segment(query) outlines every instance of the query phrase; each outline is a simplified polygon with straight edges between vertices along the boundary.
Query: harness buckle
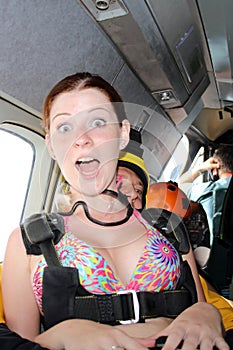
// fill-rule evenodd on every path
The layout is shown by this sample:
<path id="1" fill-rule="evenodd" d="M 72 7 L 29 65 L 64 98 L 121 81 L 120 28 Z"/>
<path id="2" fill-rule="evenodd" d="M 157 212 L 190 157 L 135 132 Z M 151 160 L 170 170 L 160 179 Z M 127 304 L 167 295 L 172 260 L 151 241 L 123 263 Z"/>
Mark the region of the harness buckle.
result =
<path id="1" fill-rule="evenodd" d="M 133 324 L 138 322 L 139 320 L 140 313 L 139 310 L 139 303 L 136 291 L 134 290 L 124 290 L 122 291 L 118 291 L 117 293 L 118 295 L 123 294 L 131 294 L 132 296 L 133 303 L 134 317 L 133 319 L 125 320 L 120 320 L 119 322 L 122 324 Z"/>

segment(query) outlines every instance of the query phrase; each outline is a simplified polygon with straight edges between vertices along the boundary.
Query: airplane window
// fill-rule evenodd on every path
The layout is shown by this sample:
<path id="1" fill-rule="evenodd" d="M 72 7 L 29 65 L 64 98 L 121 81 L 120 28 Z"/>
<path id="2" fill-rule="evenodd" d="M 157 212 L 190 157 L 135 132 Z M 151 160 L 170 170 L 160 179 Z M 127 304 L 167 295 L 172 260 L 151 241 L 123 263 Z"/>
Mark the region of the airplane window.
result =
<path id="1" fill-rule="evenodd" d="M 203 175 L 199 175 L 194 181 L 185 183 L 180 183 L 179 178 L 178 181 L 179 186 L 189 197 L 189 194 L 193 185 L 194 184 L 198 184 L 203 182 Z M 188 171 L 191 171 L 191 169 L 197 168 L 199 164 L 203 163 L 204 159 L 204 147 L 200 147 Z"/>
<path id="2" fill-rule="evenodd" d="M 34 149 L 31 143 L 22 137 L 12 132 L 0 130 L 0 156 L 1 170 L 0 174 L 1 192 L 0 210 L 1 214 L 0 253 L 0 261 L 2 261 L 8 237 L 12 230 L 19 225 L 23 210 L 26 197 L 27 196 L 28 186 L 32 169 L 34 156 Z"/>
<path id="3" fill-rule="evenodd" d="M 201 164 L 204 162 L 204 147 L 201 147 L 195 157 L 192 163 L 191 168 L 196 168 Z M 193 182 L 193 184 L 200 183 L 204 182 L 203 181 L 203 175 L 201 175 L 197 177 Z"/>
<path id="4" fill-rule="evenodd" d="M 173 181 L 177 181 L 184 168 L 188 158 L 189 150 L 189 143 L 188 139 L 184 134 L 182 138 L 179 142 L 174 152 L 163 171 L 162 177 L 158 180 L 161 181 L 169 181 L 169 180 Z"/>

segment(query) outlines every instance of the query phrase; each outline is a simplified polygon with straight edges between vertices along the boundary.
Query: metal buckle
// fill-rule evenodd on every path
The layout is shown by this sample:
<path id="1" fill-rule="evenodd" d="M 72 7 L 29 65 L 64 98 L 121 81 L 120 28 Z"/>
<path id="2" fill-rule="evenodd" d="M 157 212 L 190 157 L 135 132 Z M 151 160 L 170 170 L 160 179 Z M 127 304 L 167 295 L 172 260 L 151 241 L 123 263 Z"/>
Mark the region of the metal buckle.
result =
<path id="1" fill-rule="evenodd" d="M 139 309 L 139 303 L 136 291 L 134 290 L 124 290 L 122 291 L 118 291 L 117 294 L 132 294 L 133 302 L 133 306 L 135 318 L 134 319 L 126 320 L 120 320 L 119 322 L 122 324 L 128 324 L 137 323 L 139 320 L 139 314 L 140 316 Z"/>

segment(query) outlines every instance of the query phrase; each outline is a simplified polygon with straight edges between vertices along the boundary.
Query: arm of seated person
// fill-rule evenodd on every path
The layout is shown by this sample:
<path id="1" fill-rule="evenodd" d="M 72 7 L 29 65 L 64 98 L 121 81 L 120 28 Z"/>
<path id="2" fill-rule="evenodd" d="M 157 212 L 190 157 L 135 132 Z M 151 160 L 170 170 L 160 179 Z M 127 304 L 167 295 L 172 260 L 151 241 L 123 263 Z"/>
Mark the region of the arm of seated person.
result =
<path id="1" fill-rule="evenodd" d="M 102 324 L 92 321 L 80 319 L 71 319 L 62 322 L 56 325 L 37 336 L 33 339 L 42 346 L 47 347 L 52 350 L 73 350 L 94 349 L 99 350 L 104 349 L 108 350 L 113 346 L 128 350 L 146 350 L 153 347 L 156 339 L 147 337 L 139 337 L 138 334 L 133 336 L 129 335 L 124 328 L 119 329 L 117 326 L 113 326 Z"/>
<path id="2" fill-rule="evenodd" d="M 199 345 L 201 349 L 212 349 L 215 345 L 218 349 L 225 350 L 231 350 L 224 339 L 224 330 L 220 313 L 214 306 L 206 302 L 198 302 L 185 310 L 164 329 L 156 335 L 156 339 L 164 336 L 168 338 L 162 350 L 175 350 L 182 340 L 183 342 L 183 347 L 192 350 L 196 349 Z"/>

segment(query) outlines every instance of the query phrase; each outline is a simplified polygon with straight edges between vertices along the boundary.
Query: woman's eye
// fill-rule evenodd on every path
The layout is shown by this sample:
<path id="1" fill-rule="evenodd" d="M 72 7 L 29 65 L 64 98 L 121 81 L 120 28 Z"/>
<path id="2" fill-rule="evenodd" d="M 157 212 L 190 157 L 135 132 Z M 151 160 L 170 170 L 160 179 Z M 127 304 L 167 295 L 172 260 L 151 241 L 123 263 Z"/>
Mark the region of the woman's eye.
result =
<path id="1" fill-rule="evenodd" d="M 57 127 L 59 128 L 57 128 L 60 133 L 66 133 L 72 130 L 72 126 L 69 124 L 63 124 L 59 126 Z"/>
<path id="2" fill-rule="evenodd" d="M 105 120 L 101 119 L 96 119 L 92 121 L 92 127 L 95 127 L 93 128 L 104 126 L 106 124 Z"/>
<path id="3" fill-rule="evenodd" d="M 142 196 L 143 191 L 139 189 L 135 189 L 135 191 L 139 194 L 137 195 Z"/>

